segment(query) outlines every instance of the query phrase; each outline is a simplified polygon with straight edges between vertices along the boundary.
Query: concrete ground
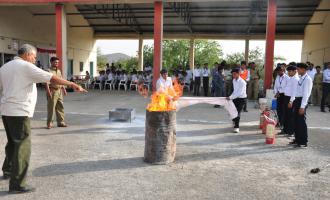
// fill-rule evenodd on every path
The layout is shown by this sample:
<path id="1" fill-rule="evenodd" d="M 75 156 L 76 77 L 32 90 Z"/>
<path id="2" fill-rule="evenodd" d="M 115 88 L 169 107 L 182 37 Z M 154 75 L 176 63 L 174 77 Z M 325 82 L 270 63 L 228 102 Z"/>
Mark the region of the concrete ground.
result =
<path id="1" fill-rule="evenodd" d="M 330 199 L 330 167 L 317 174 L 308 173 L 312 168 L 326 166 L 330 161 L 330 113 L 320 113 L 318 107 L 311 107 L 308 111 L 309 140 L 309 149 L 295 149 L 287 145 L 289 141 L 286 137 L 278 136 L 275 145 L 266 145 L 264 137 L 258 129 L 258 111 L 250 104 L 248 113 L 243 113 L 241 131 L 238 135 L 231 132 L 231 123 L 224 109 L 215 109 L 212 105 L 201 104 L 182 109 L 177 113 L 177 155 L 175 163 L 164 166 L 153 166 L 143 162 L 145 108 L 147 101 L 134 92 L 127 92 L 91 91 L 87 94 L 70 94 L 65 99 L 66 120 L 70 127 L 45 130 L 46 108 L 46 100 L 44 91 L 39 91 L 39 99 L 32 125 L 33 129 L 31 165 L 29 171 L 29 183 L 38 188 L 35 193 L 19 195 L 7 195 L 8 181 L 0 180 L 0 199 L 96 199 L 181 199 L 286 199 Z M 135 108 L 137 112 L 137 118 L 131 123 L 116 123 L 108 121 L 108 110 L 117 107 L 126 107 Z M 6 141 L 5 133 L 1 122 L 0 133 L 0 160 L 4 159 L 4 148 Z"/>

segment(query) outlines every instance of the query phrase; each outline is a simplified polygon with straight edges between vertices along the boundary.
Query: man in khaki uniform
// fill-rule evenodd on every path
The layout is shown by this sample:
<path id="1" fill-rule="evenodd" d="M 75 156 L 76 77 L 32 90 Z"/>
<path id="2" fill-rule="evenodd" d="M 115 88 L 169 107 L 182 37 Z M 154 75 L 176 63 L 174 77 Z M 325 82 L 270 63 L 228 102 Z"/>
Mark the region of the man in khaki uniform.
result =
<path id="1" fill-rule="evenodd" d="M 62 85 L 61 85 L 54 83 L 47 83 L 46 85 L 47 99 L 48 100 L 47 105 L 47 113 L 48 111 L 47 120 L 47 129 L 51 129 L 52 128 L 52 124 L 54 113 L 55 112 L 56 113 L 57 125 L 59 127 L 67 127 L 67 126 L 64 120 L 64 114 L 63 97 L 63 93 L 66 97 L 67 93 L 65 89 Z M 61 72 L 58 68 L 59 64 L 59 60 L 57 57 L 53 57 L 50 59 L 51 65 L 51 66 L 49 70 L 48 71 L 54 75 L 60 78 L 62 78 Z"/>
<path id="2" fill-rule="evenodd" d="M 259 87 L 259 78 L 260 78 L 258 70 L 254 62 L 251 62 L 250 65 L 250 81 L 248 83 L 248 99 L 251 100 L 256 100 L 258 99 Z"/>
<path id="3" fill-rule="evenodd" d="M 315 74 L 313 82 L 312 97 L 312 101 L 313 105 L 320 105 L 321 100 L 322 96 L 322 91 L 323 73 L 321 72 L 321 68 L 322 67 L 318 66 L 316 68 L 317 73 Z"/>

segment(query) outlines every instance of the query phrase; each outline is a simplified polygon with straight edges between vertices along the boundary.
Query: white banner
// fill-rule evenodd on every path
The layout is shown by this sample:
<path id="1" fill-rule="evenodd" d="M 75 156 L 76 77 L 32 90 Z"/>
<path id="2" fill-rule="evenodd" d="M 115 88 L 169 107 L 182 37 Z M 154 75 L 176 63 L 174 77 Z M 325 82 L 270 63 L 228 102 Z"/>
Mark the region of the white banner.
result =
<path id="1" fill-rule="evenodd" d="M 237 110 L 232 100 L 227 100 L 226 97 L 180 97 L 178 101 L 177 102 L 177 111 L 178 111 L 182 108 L 193 105 L 203 103 L 217 105 L 225 106 L 224 107 L 227 111 L 231 119 L 237 118 L 238 114 Z"/>

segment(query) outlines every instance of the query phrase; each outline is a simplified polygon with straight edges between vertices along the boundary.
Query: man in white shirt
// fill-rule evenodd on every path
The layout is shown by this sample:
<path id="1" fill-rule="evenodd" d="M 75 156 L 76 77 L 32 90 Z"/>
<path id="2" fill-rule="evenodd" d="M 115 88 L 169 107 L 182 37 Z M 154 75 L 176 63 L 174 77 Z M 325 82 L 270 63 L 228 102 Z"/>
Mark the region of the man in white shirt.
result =
<path id="1" fill-rule="evenodd" d="M 5 149 L 6 157 L 3 166 L 4 179 L 10 178 L 9 187 L 9 193 L 21 193 L 32 192 L 36 189 L 27 186 L 26 179 L 29 163 L 31 151 L 31 131 L 30 118 L 33 117 L 35 107 L 37 99 L 37 94 L 36 83 L 49 82 L 60 85 L 70 86 L 77 91 L 82 92 L 86 91 L 81 86 L 58 77 L 35 66 L 36 56 L 37 51 L 35 47 L 25 44 L 18 50 L 18 57 L 2 66 L 0 69 L 0 83 L 1 99 L 0 110 L 8 141 Z"/>
<path id="2" fill-rule="evenodd" d="M 327 98 L 330 93 L 330 63 L 326 63 L 327 67 L 323 72 L 323 76 L 322 91 L 321 108 L 321 112 L 325 112 L 325 103 Z"/>
<path id="3" fill-rule="evenodd" d="M 246 103 L 247 94 L 246 93 L 246 85 L 247 85 L 246 81 L 241 78 L 240 75 L 240 69 L 236 68 L 231 71 L 233 79 L 233 93 L 228 97 L 226 98 L 229 100 L 233 100 L 233 104 L 234 103 L 238 113 L 238 118 L 237 116 L 234 120 L 233 118 L 234 126 L 234 133 L 238 133 L 239 131 L 240 114 L 241 114 L 243 108 L 245 103 Z"/>
<path id="4" fill-rule="evenodd" d="M 195 96 L 199 96 L 200 94 L 201 79 L 202 73 L 202 69 L 200 69 L 200 65 L 198 63 L 195 69 L 194 70 L 193 75 L 194 79 L 193 77 L 194 81 L 194 94 Z"/>
<path id="5" fill-rule="evenodd" d="M 168 77 L 168 73 L 166 69 L 162 69 L 160 73 L 161 76 L 160 77 L 157 81 L 156 84 L 156 91 L 161 93 L 168 92 L 168 90 L 174 90 L 173 87 L 173 85 L 171 77 Z"/>
<path id="6" fill-rule="evenodd" d="M 287 84 L 287 82 L 289 78 L 285 73 L 285 67 L 282 65 L 275 69 L 277 73 L 277 76 L 275 82 L 274 88 L 275 98 L 277 98 L 277 114 L 279 118 L 279 125 L 280 127 L 283 126 L 284 116 L 284 111 L 286 104 L 285 106 L 284 97 L 284 90 Z"/>
<path id="7" fill-rule="evenodd" d="M 293 144 L 296 146 L 294 147 L 303 148 L 307 148 L 308 136 L 306 120 L 306 111 L 308 104 L 308 100 L 312 91 L 313 83 L 312 79 L 308 76 L 307 72 L 307 65 L 304 63 L 297 63 L 298 74 L 300 75 L 300 76 L 295 94 L 295 99 L 293 103 L 294 121 L 294 129 L 295 139 L 289 144 Z"/>
<path id="8" fill-rule="evenodd" d="M 186 68 L 186 73 L 185 80 L 186 78 L 186 83 L 189 83 L 189 91 L 191 92 L 193 89 L 193 71 L 191 70 L 189 65 L 187 65 Z"/>
<path id="9" fill-rule="evenodd" d="M 295 92 L 296 92 L 299 79 L 299 77 L 296 71 L 296 66 L 292 65 L 290 65 L 287 69 L 288 74 L 289 78 L 285 88 L 284 89 L 284 107 L 285 105 L 284 114 L 283 130 L 278 134 L 286 134 L 290 136 L 294 135 L 294 125 L 293 114 L 292 105 L 295 98 Z"/>

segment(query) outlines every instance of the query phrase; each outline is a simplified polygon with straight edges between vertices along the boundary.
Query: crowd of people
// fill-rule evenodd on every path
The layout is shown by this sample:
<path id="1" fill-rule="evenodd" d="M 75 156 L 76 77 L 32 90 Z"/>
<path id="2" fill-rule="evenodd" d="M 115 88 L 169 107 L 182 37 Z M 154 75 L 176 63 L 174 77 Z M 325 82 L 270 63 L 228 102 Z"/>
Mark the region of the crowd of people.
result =
<path id="1" fill-rule="evenodd" d="M 146 67 L 144 71 L 138 71 L 134 69 L 130 71 L 123 70 L 121 65 L 115 66 L 113 62 L 110 67 L 110 65 L 106 63 L 106 69 L 104 70 L 99 71 L 99 76 L 95 77 L 95 79 L 91 80 L 91 84 L 95 86 L 99 87 L 99 89 L 112 89 L 109 87 L 113 87 L 115 89 L 120 89 L 121 84 L 122 85 L 128 87 L 130 87 L 130 85 L 134 84 L 135 90 L 136 88 L 138 83 L 145 82 L 143 83 L 151 85 L 152 79 L 151 67 Z M 100 84 L 95 84 L 98 83 Z"/>

